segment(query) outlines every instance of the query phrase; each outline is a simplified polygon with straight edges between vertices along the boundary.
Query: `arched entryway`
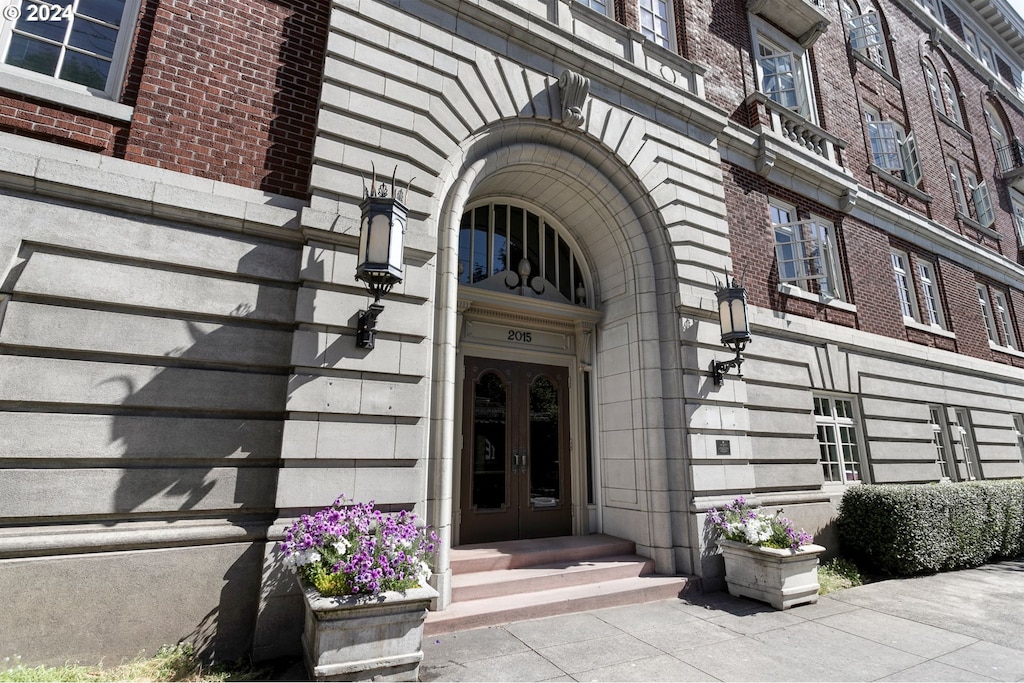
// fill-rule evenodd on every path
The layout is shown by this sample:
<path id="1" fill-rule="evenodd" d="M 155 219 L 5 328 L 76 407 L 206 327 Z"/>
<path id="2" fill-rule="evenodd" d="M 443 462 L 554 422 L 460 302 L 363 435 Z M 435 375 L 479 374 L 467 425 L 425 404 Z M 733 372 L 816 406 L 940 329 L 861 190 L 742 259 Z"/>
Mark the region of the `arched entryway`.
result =
<path id="1" fill-rule="evenodd" d="M 674 573 L 674 533 L 670 498 L 686 478 L 680 463 L 665 456 L 669 437 L 677 455 L 684 446 L 678 434 L 666 434 L 666 424 L 680 424 L 682 385 L 677 283 L 668 236 L 649 191 L 625 163 L 595 141 L 541 122 L 519 123 L 497 125 L 464 146 L 465 158 L 450 168 L 438 227 L 437 324 L 432 422 L 433 442 L 430 478 L 430 523 L 441 530 L 443 543 L 438 559 L 439 587 L 445 595 L 448 548 L 465 542 L 463 518 L 479 498 L 492 508 L 496 527 L 517 529 L 497 534 L 563 533 L 564 520 L 534 531 L 530 519 L 495 521 L 515 505 L 533 515 L 567 503 L 571 534 L 601 532 L 633 540 L 639 552 L 655 559 L 659 573 Z M 531 461 L 530 389 L 540 377 L 558 398 L 556 440 L 568 426 L 568 461 L 558 455 L 558 483 L 552 496 L 552 462 L 534 480 L 532 471 L 512 471 Z M 531 233 L 536 235 L 536 248 L 526 273 L 512 256 L 511 234 L 493 230 L 499 212 L 509 218 L 514 207 L 527 222 L 521 248 L 527 262 L 531 260 Z M 504 431 L 479 439 L 496 404 L 504 411 Z M 475 480 L 474 459 L 480 459 L 479 474 L 503 480 L 491 488 Z M 487 473 L 486 463 L 497 464 L 499 449 L 504 457 L 498 472 Z M 476 540 L 479 525 L 467 520 L 468 538 Z M 479 248 L 474 250 L 473 234 L 480 235 Z M 507 254 L 493 247 L 505 241 Z M 469 225 L 468 253 L 463 227 Z M 478 409 L 482 425 L 474 428 Z M 476 209 L 486 207 L 478 222 Z"/>

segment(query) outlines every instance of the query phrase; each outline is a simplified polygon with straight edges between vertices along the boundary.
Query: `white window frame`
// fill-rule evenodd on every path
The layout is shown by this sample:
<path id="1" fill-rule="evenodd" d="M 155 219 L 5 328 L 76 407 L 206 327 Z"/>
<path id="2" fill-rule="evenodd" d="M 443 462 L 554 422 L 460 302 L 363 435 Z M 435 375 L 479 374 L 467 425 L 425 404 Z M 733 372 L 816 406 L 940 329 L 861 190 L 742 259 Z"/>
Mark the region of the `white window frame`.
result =
<path id="1" fill-rule="evenodd" d="M 806 50 L 756 16 L 751 16 L 750 21 L 753 33 L 757 83 L 758 90 L 779 105 L 790 109 L 809 121 L 816 122 L 816 116 L 813 93 L 808 75 L 810 73 Z M 790 59 L 790 71 L 772 73 L 790 73 L 792 80 L 792 87 L 778 87 L 770 89 L 766 87 L 766 72 L 763 65 L 767 59 L 781 64 Z M 793 102 L 788 102 L 779 94 L 793 92 Z M 775 75 L 781 83 L 785 78 Z"/>
<path id="2" fill-rule="evenodd" d="M 673 25 L 671 4 L 665 0 L 639 0 L 637 6 L 640 31 L 645 38 L 666 49 L 671 49 L 673 42 Z"/>
<path id="3" fill-rule="evenodd" d="M 1024 462 L 1024 414 L 1014 414 L 1013 417 L 1014 425 L 1017 441 L 1018 448 L 1020 452 L 1022 462 Z"/>
<path id="4" fill-rule="evenodd" d="M 918 256 L 918 267 L 917 271 L 918 285 L 925 308 L 922 322 L 931 326 L 946 329 L 938 283 L 936 277 L 936 271 L 933 263 Z"/>
<path id="5" fill-rule="evenodd" d="M 924 62 L 924 70 L 931 100 L 934 108 L 938 113 L 944 111 L 944 102 L 941 88 L 934 67 L 928 62 Z"/>
<path id="6" fill-rule="evenodd" d="M 0 79 L 12 81 L 8 87 L 24 94 L 73 106 L 82 101 L 81 108 L 90 109 L 84 102 L 91 98 L 99 98 L 116 101 L 123 85 L 126 74 L 130 48 L 134 38 L 140 0 L 125 0 L 116 39 L 104 88 L 99 89 L 62 79 L 55 75 L 41 73 L 6 63 L 14 34 L 19 31 L 17 27 L 18 21 L 0 20 Z M 25 8 L 30 0 L 0 0 L 0 11 L 14 12 L 11 8 L 16 8 L 24 20 L 28 15 Z M 65 33 L 58 64 L 62 63 L 64 54 L 69 51 L 76 52 L 81 51 L 68 45 L 74 22 L 73 20 Z M 79 0 L 70 0 L 60 5 L 72 4 L 73 11 L 77 11 Z M 76 13 L 75 20 L 92 23 L 85 19 L 79 19 Z M 59 92 L 51 92 L 54 87 L 58 88 Z M 58 44 L 54 41 L 45 40 L 51 44 Z M 109 28 L 113 26 L 100 23 Z"/>
<path id="7" fill-rule="evenodd" d="M 819 447 L 819 463 L 822 468 L 823 479 L 826 485 L 852 485 L 868 481 L 859 417 L 856 404 L 852 397 L 822 393 L 813 393 L 814 406 L 812 412 L 815 418 L 815 434 Z M 828 415 L 824 414 L 824 405 L 827 400 L 829 408 Z M 841 412 L 838 408 L 839 401 L 846 406 Z M 829 440 L 829 428 L 833 438 Z M 837 480 L 836 473 L 842 477 Z"/>
<path id="8" fill-rule="evenodd" d="M 988 227 L 994 224 L 995 220 L 995 214 L 987 181 L 977 182 L 977 177 L 970 173 L 968 175 L 968 181 L 971 188 L 972 202 L 975 214 L 974 217 L 977 222 L 983 226 Z"/>
<path id="9" fill-rule="evenodd" d="M 605 16 L 612 16 L 613 7 L 611 2 L 607 0 L 574 0 L 574 1 L 591 9 Z"/>
<path id="10" fill-rule="evenodd" d="M 943 15 L 938 5 L 938 0 L 917 0 L 933 17 L 938 22 L 943 25 L 945 24 Z"/>
<path id="11" fill-rule="evenodd" d="M 936 451 L 936 462 L 939 466 L 940 472 L 940 479 L 958 480 L 956 462 L 949 435 L 949 423 L 945 406 L 932 404 L 928 406 L 929 410 L 929 423 L 933 432 L 933 445 Z"/>
<path id="12" fill-rule="evenodd" d="M 910 261 L 907 253 L 893 248 L 891 252 L 891 260 L 897 292 L 902 314 L 905 320 L 919 321 L 917 302 L 914 295 L 913 280 L 910 270 Z"/>
<path id="13" fill-rule="evenodd" d="M 993 49 L 988 44 L 981 40 L 979 40 L 979 55 L 982 62 L 988 69 L 994 73 L 998 73 L 998 69 L 996 63 Z"/>
<path id="14" fill-rule="evenodd" d="M 969 51 L 977 57 L 979 53 L 976 31 L 967 24 L 963 22 L 964 42 Z"/>
<path id="15" fill-rule="evenodd" d="M 797 215 L 793 207 L 772 201 L 770 206 L 779 282 L 828 299 L 845 300 L 837 249 L 834 224 L 813 214 L 809 220 L 792 220 Z M 788 216 L 788 220 L 784 220 L 783 213 Z"/>
<path id="16" fill-rule="evenodd" d="M 879 168 L 894 174 L 898 174 L 901 180 L 916 188 L 921 179 L 920 160 L 916 147 L 916 142 L 913 133 L 907 134 L 901 125 L 891 120 L 883 120 L 878 111 L 865 105 L 864 109 L 869 145 L 869 153 L 873 164 Z"/>
<path id="17" fill-rule="evenodd" d="M 947 72 L 943 72 L 941 76 L 942 89 L 944 97 L 945 108 L 950 118 L 959 126 L 963 129 L 964 123 L 962 113 L 956 88 L 950 76 Z"/>
<path id="18" fill-rule="evenodd" d="M 954 408 L 955 417 L 949 428 L 957 430 L 960 436 L 960 445 L 963 458 L 964 471 L 959 473 L 962 479 L 971 480 L 982 479 L 980 465 L 977 458 L 976 445 L 971 432 L 972 428 L 968 410 L 964 408 Z"/>
<path id="19" fill-rule="evenodd" d="M 993 307 L 993 314 L 1002 332 L 1003 342 L 1003 346 L 1007 347 L 1014 350 L 1018 350 L 1018 345 L 1006 293 L 996 288 L 991 288 L 991 296 Z"/>
<path id="20" fill-rule="evenodd" d="M 865 12 L 848 20 L 847 25 L 851 50 L 859 53 L 886 72 L 891 72 L 888 56 L 886 37 L 881 22 L 881 18 L 879 14 L 873 7 Z"/>
<path id="21" fill-rule="evenodd" d="M 1013 213 L 1014 222 L 1018 239 L 1018 246 L 1024 247 L 1024 199 L 1020 199 L 1015 195 L 1011 195 L 1011 202 Z"/>
<path id="22" fill-rule="evenodd" d="M 978 282 L 977 287 L 979 298 L 979 306 L 981 307 L 982 313 L 990 343 L 996 346 L 1000 346 L 999 338 L 997 333 L 987 286 Z"/>
<path id="23" fill-rule="evenodd" d="M 961 173 L 959 164 L 955 159 L 947 158 L 947 170 L 952 190 L 955 207 L 957 211 L 963 215 L 968 215 L 967 198 Z"/>

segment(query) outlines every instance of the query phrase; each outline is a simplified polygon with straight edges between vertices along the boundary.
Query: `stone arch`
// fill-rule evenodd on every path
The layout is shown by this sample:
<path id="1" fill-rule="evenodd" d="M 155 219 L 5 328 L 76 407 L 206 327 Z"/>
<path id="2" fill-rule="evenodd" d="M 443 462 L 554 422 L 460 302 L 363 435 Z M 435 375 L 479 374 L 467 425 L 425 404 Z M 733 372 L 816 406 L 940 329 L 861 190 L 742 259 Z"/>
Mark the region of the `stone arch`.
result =
<path id="1" fill-rule="evenodd" d="M 666 398 L 682 396 L 682 388 L 665 385 L 681 381 L 681 337 L 676 310 L 679 297 L 672 246 L 650 189 L 630 168 L 629 163 L 593 139 L 545 122 L 516 120 L 496 123 L 470 138 L 440 174 L 444 189 L 438 194 L 438 246 L 433 386 L 431 396 L 431 449 L 428 500 L 429 523 L 442 533 L 442 548 L 437 561 L 443 596 L 449 583 L 447 550 L 452 539 L 456 377 L 458 229 L 464 208 L 472 202 L 494 196 L 518 198 L 544 209 L 580 243 L 593 277 L 595 302 L 606 314 L 597 331 L 597 365 L 610 359 L 614 348 L 622 351 L 639 388 L 628 400 L 637 450 L 617 465 L 627 479 L 634 477 L 633 500 L 618 501 L 626 512 L 605 513 L 605 532 L 632 537 L 640 551 L 653 557 L 661 573 L 674 573 L 673 524 L 655 513 L 671 510 L 665 484 L 669 479 L 665 426 L 682 421 L 664 412 L 682 409 Z M 625 342 L 613 347 L 613 335 L 624 335 Z"/>

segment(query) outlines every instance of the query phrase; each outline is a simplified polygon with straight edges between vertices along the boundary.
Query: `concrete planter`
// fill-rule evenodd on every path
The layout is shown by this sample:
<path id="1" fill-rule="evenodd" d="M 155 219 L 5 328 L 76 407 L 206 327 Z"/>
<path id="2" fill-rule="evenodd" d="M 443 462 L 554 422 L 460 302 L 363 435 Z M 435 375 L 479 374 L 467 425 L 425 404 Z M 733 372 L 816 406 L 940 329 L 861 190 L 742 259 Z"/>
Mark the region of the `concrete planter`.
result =
<path id="1" fill-rule="evenodd" d="M 302 585 L 305 603 L 305 622 L 302 640 L 306 669 L 312 679 L 318 681 L 416 681 L 423 656 L 422 647 L 423 624 L 431 601 L 439 596 L 432 587 L 420 587 L 403 592 L 386 592 L 374 597 L 363 596 L 323 597 L 314 587 Z"/>
<path id="2" fill-rule="evenodd" d="M 819 585 L 817 579 L 818 555 L 826 549 L 816 544 L 808 544 L 798 550 L 766 548 L 728 540 L 720 540 L 719 545 L 725 562 L 726 572 L 725 578 L 730 595 L 746 597 L 765 602 L 780 610 L 801 604 L 817 602 Z"/>

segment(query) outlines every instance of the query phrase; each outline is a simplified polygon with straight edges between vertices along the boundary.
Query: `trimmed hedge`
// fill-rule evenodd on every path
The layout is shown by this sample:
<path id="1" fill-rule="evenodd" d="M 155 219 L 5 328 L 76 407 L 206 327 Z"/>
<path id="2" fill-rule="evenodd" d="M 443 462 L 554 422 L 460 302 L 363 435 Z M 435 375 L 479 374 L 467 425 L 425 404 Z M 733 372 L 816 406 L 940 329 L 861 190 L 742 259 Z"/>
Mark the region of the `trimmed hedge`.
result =
<path id="1" fill-rule="evenodd" d="M 860 485 L 847 490 L 841 502 L 837 527 L 843 555 L 857 564 L 860 570 L 885 576 L 904 576 L 977 566 L 995 558 L 1013 558 L 1024 554 L 1024 480 L 892 485 Z"/>

